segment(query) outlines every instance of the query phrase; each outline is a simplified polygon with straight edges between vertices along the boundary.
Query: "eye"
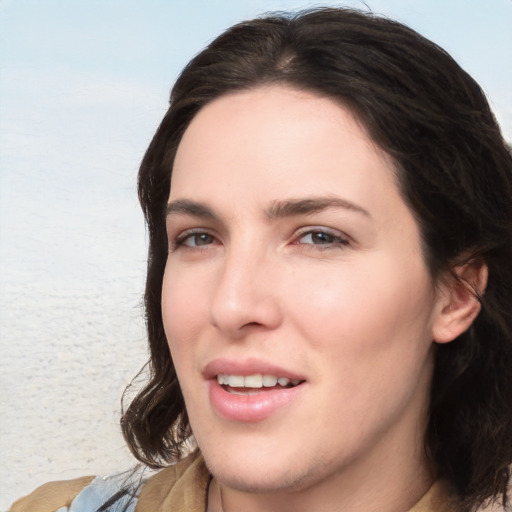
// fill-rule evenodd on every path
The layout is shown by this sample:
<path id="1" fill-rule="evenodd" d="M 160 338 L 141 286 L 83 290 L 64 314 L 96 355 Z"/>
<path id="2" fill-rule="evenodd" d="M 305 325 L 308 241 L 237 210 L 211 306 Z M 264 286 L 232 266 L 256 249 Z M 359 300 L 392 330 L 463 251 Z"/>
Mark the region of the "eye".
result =
<path id="1" fill-rule="evenodd" d="M 202 231 L 198 231 L 192 232 L 188 231 L 180 235 L 175 241 L 172 245 L 173 250 L 177 249 L 180 247 L 190 248 L 192 249 L 199 248 L 217 243 L 215 237 L 209 233 Z"/>
<path id="2" fill-rule="evenodd" d="M 327 248 L 345 246 L 349 244 L 348 239 L 337 233 L 334 233 L 328 230 L 322 229 L 309 229 L 309 230 L 301 233 L 297 239 L 297 244 L 314 245 L 319 246 L 323 248 Z"/>

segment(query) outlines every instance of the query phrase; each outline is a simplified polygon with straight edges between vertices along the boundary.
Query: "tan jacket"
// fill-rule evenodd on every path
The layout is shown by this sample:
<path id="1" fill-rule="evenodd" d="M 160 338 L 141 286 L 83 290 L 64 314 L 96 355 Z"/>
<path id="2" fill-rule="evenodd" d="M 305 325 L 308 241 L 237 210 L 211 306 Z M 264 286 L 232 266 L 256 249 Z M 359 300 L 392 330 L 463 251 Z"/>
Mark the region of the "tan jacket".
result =
<path id="1" fill-rule="evenodd" d="M 135 512 L 205 512 L 208 487 L 210 480 L 210 475 L 201 456 L 190 456 L 174 466 L 164 469 L 150 478 L 144 483 Z M 78 493 L 92 481 L 94 477 L 85 477 L 72 480 L 48 483 L 40 487 L 29 495 L 15 502 L 8 512 L 54 512 L 60 507 L 69 506 Z M 436 483 L 426 494 L 409 512 L 455 512 L 453 503 L 443 485 Z"/>

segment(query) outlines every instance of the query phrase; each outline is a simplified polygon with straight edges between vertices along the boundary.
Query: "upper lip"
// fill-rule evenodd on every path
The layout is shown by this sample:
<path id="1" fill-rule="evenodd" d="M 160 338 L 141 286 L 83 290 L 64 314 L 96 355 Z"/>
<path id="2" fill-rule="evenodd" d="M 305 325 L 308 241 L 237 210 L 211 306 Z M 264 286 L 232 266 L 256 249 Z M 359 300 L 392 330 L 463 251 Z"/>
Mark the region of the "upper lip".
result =
<path id="1" fill-rule="evenodd" d="M 293 380 L 305 380 L 304 376 L 296 372 L 279 366 L 273 363 L 259 359 L 251 358 L 240 360 L 236 360 L 224 358 L 218 358 L 208 363 L 204 368 L 202 372 L 205 379 L 215 379 L 218 374 L 238 375 L 245 376 L 260 374 L 263 375 L 270 375 L 278 377 L 284 377 Z"/>

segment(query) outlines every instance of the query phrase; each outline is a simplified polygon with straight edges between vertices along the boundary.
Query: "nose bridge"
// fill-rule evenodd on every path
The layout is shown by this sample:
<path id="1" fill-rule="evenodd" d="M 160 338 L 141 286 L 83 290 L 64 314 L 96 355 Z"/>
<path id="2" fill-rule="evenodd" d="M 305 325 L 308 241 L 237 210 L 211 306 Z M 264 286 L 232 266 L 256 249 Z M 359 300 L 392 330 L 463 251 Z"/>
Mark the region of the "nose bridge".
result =
<path id="1" fill-rule="evenodd" d="M 242 336 L 247 326 L 256 325 L 267 328 L 274 328 L 280 323 L 280 315 L 275 288 L 270 281 L 272 261 L 268 250 L 263 246 L 252 241 L 246 237 L 235 244 L 231 244 L 227 250 L 223 266 L 219 276 L 216 288 L 211 299 L 210 311 L 211 323 L 218 329 L 234 337 Z"/>

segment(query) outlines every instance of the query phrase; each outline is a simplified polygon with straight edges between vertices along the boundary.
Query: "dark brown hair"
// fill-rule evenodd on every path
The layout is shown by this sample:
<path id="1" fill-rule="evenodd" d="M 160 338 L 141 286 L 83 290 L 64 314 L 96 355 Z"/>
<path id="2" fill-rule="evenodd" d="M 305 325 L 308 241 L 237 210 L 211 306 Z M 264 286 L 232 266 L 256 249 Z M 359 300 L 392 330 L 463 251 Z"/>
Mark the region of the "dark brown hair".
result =
<path id="1" fill-rule="evenodd" d="M 460 259 L 485 261 L 490 272 L 481 312 L 470 329 L 453 342 L 437 346 L 426 447 L 440 477 L 450 480 L 463 500 L 461 510 L 473 510 L 486 499 L 502 497 L 505 503 L 512 453 L 512 159 L 480 87 L 445 51 L 402 24 L 371 14 L 345 9 L 324 8 L 291 15 L 272 15 L 236 25 L 217 38 L 187 65 L 172 90 L 170 106 L 143 160 L 139 176 L 139 194 L 149 230 L 149 256 L 145 303 L 150 350 L 149 381 L 132 401 L 122 419 L 123 432 L 136 458 L 155 468 L 178 460 L 192 432 L 164 332 L 161 311 L 161 288 L 167 252 L 164 214 L 176 150 L 190 121 L 202 107 L 223 94 L 273 83 L 285 84 L 325 96 L 350 108 L 374 141 L 393 158 L 403 197 L 413 212 L 421 229 L 425 257 L 434 280 L 448 273 Z"/>

